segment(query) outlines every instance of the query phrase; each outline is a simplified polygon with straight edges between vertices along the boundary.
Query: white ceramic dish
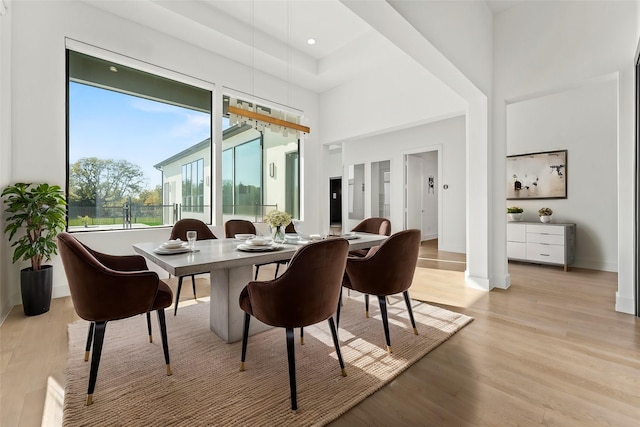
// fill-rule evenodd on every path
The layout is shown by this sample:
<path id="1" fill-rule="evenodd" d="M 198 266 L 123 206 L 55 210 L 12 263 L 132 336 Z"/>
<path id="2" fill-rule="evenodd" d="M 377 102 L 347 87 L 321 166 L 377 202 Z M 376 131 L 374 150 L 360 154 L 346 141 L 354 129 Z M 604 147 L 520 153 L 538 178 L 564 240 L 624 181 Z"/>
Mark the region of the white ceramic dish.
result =
<path id="1" fill-rule="evenodd" d="M 242 243 L 237 246 L 237 250 L 248 252 L 262 252 L 281 250 L 284 246 L 273 243 L 266 245 L 254 245 Z"/>
<path id="2" fill-rule="evenodd" d="M 234 236 L 236 240 L 241 241 L 245 241 L 256 237 L 255 234 L 235 234 Z"/>
<path id="3" fill-rule="evenodd" d="M 175 240 L 170 240 L 162 244 L 161 247 L 167 249 L 173 249 L 182 247 L 188 243 L 178 239 Z"/>
<path id="4" fill-rule="evenodd" d="M 190 249 L 186 246 L 182 246 L 175 248 L 165 248 L 161 246 L 159 247 L 154 249 L 153 252 L 158 254 L 165 255 L 181 254 L 182 253 L 190 252 Z"/>
<path id="5" fill-rule="evenodd" d="M 341 237 L 347 240 L 357 239 L 360 238 L 357 234 L 353 232 L 349 232 L 342 235 Z"/>
<path id="6" fill-rule="evenodd" d="M 268 238 L 260 237 L 254 237 L 246 240 L 245 243 L 252 246 L 263 246 L 268 245 L 272 243 L 272 239 Z"/>

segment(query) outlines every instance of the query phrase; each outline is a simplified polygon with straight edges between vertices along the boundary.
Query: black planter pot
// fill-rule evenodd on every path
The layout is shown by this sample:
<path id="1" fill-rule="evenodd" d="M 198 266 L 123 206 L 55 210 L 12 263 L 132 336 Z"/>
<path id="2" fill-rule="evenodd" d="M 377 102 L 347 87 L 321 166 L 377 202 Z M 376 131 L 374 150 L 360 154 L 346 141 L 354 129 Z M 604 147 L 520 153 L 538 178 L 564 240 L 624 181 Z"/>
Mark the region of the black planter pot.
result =
<path id="1" fill-rule="evenodd" d="M 21 270 L 21 290 L 24 313 L 27 316 L 35 316 L 49 311 L 51 302 L 52 292 L 52 288 L 53 270 L 51 265 L 43 265 L 40 271 L 33 271 L 30 267 Z"/>

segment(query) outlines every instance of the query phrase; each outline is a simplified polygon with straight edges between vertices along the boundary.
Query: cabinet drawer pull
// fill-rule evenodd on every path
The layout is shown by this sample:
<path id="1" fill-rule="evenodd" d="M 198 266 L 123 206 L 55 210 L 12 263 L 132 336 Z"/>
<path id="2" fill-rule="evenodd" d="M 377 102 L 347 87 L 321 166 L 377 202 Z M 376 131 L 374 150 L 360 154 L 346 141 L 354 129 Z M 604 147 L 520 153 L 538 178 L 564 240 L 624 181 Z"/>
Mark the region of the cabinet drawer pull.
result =
<path id="1" fill-rule="evenodd" d="M 547 257 L 551 255 L 547 254 L 542 253 L 542 254 L 539 255 L 543 256 L 547 256 Z"/>

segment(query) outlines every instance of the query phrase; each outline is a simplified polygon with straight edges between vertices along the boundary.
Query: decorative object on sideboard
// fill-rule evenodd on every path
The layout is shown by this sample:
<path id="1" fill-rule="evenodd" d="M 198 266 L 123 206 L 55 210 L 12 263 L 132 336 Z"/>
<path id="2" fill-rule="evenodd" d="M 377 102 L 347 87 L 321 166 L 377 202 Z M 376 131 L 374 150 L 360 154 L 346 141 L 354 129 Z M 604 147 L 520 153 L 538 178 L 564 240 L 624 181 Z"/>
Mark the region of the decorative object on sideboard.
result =
<path id="1" fill-rule="evenodd" d="M 552 222 L 551 221 L 553 212 L 551 208 L 544 207 L 540 209 L 539 208 L 538 212 L 541 222 L 546 223 Z"/>
<path id="2" fill-rule="evenodd" d="M 517 206 L 512 206 L 514 207 L 508 207 L 507 210 L 507 215 L 508 221 L 519 221 L 522 219 L 522 215 L 524 211 L 523 209 Z"/>

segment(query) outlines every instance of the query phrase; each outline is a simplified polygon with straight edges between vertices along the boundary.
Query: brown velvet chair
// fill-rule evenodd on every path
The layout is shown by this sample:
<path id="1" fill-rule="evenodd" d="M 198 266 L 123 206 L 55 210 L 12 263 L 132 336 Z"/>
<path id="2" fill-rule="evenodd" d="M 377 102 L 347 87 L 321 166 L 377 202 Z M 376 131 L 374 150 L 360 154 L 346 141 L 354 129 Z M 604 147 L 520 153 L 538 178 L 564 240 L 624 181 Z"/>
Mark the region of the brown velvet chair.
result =
<path id="1" fill-rule="evenodd" d="M 354 227 L 351 231 L 355 232 L 375 234 L 390 236 L 391 234 L 391 224 L 389 220 L 385 218 L 371 217 L 362 221 Z M 369 250 L 367 249 L 351 250 L 349 255 L 362 257 L 366 256 Z"/>
<path id="2" fill-rule="evenodd" d="M 291 407 L 294 412 L 297 408 L 294 339 L 293 328 L 302 327 L 328 320 L 342 373 L 346 377 L 335 324 L 332 316 L 336 312 L 348 250 L 348 242 L 343 239 L 329 239 L 308 244 L 298 249 L 290 261 L 289 268 L 278 278 L 268 281 L 251 281 L 240 293 L 239 304 L 245 314 L 240 371 L 244 371 L 244 366 L 248 340 L 249 323 L 252 316 L 269 325 L 285 328 L 288 358 L 291 400 Z"/>
<path id="3" fill-rule="evenodd" d="M 193 230 L 197 232 L 197 240 L 202 240 L 217 239 L 217 238 L 208 226 L 207 224 L 200 220 L 191 218 L 186 218 L 178 221 L 174 224 L 171 232 L 170 239 L 174 240 L 179 238 L 186 242 L 187 238 L 186 235 L 187 231 Z M 179 301 L 180 294 L 184 276 L 180 276 L 178 279 L 178 284 L 175 301 L 174 316 L 176 315 Z M 194 299 L 196 299 L 195 273 L 191 275 Z"/>
<path id="4" fill-rule="evenodd" d="M 392 353 L 389 333 L 386 300 L 386 296 L 401 293 L 403 294 L 415 334 L 418 333 L 412 311 L 408 290 L 411 285 L 416 267 L 421 238 L 421 231 L 413 229 L 399 232 L 391 236 L 379 246 L 372 248 L 365 257 L 348 257 L 343 283 L 344 287 L 358 291 L 365 294 L 365 316 L 368 317 L 369 305 L 369 295 L 377 295 L 379 303 L 388 352 Z M 337 309 L 337 321 L 339 325 L 340 305 Z"/>
<path id="5" fill-rule="evenodd" d="M 155 272 L 148 270 L 145 259 L 140 255 L 118 256 L 108 255 L 93 250 L 84 245 L 70 234 L 63 232 L 58 235 L 58 247 L 68 281 L 74 308 L 79 317 L 90 322 L 86 351 L 88 352 L 93 339 L 93 348 L 86 405 L 91 405 L 96 382 L 107 322 L 146 313 L 150 339 L 151 339 L 150 311 L 157 311 L 160 326 L 167 376 L 171 374 L 164 308 L 171 306 L 173 296 L 170 287 L 160 280 Z M 86 361 L 89 353 L 85 353 Z"/>
<path id="6" fill-rule="evenodd" d="M 257 235 L 257 231 L 255 225 L 251 221 L 239 219 L 232 219 L 225 222 L 225 238 L 234 238 L 236 234 L 252 234 Z M 279 268 L 282 264 L 286 265 L 289 261 L 276 261 L 276 269 L 274 277 L 275 279 L 278 276 Z M 268 264 L 255 264 L 256 269 L 254 279 L 257 280 L 260 267 Z M 295 232 L 295 228 L 294 230 L 291 232 Z"/>

